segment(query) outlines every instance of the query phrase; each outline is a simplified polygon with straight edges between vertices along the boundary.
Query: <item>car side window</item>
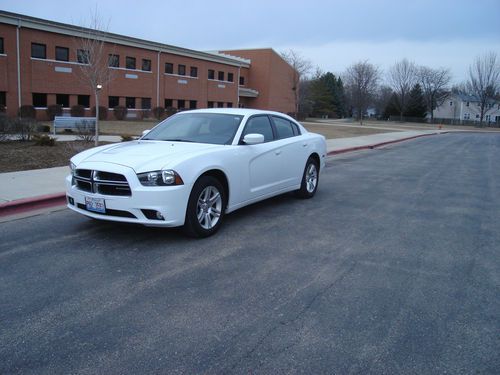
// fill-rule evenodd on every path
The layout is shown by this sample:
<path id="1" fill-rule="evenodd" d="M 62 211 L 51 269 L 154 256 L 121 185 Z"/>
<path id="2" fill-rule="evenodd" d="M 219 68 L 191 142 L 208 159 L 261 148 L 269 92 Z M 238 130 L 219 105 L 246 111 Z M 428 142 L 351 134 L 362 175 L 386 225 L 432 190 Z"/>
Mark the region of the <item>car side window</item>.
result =
<path id="1" fill-rule="evenodd" d="M 242 136 L 243 137 L 248 134 L 260 134 L 264 135 L 264 142 L 268 142 L 273 140 L 274 138 L 271 124 L 267 116 L 254 116 L 249 119 L 246 124 Z"/>
<path id="2" fill-rule="evenodd" d="M 277 133 L 278 139 L 282 139 L 292 137 L 297 134 L 295 134 L 293 126 L 291 122 L 285 119 L 279 117 L 273 116 L 273 119 L 274 123 Z"/>

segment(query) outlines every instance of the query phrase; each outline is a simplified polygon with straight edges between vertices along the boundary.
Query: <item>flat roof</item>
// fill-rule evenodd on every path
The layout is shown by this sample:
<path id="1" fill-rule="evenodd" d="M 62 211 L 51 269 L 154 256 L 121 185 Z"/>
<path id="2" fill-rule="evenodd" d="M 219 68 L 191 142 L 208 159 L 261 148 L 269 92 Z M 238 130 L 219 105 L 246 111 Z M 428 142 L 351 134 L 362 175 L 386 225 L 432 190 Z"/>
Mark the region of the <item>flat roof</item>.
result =
<path id="1" fill-rule="evenodd" d="M 220 54 L 210 53 L 179 47 L 132 37 L 106 32 L 99 31 L 103 37 L 105 42 L 162 52 L 193 58 L 240 67 L 250 67 L 251 61 L 243 58 Z M 96 31 L 88 28 L 58 22 L 0 10 L 0 23 L 8 24 L 20 27 L 24 27 L 49 32 L 56 33 L 78 37 L 88 37 L 89 33 Z"/>

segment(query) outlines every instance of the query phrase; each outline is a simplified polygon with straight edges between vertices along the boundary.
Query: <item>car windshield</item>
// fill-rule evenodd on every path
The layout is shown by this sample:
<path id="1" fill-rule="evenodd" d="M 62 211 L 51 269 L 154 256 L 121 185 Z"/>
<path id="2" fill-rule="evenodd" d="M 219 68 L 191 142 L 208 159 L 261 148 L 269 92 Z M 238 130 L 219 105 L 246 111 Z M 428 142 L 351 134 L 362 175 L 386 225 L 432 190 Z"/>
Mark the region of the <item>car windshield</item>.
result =
<path id="1" fill-rule="evenodd" d="M 231 144 L 237 130 L 242 120 L 243 116 L 239 115 L 212 113 L 201 113 L 184 113 L 172 116 L 161 123 L 144 136 L 141 140 L 150 140 L 173 141 L 218 144 Z"/>

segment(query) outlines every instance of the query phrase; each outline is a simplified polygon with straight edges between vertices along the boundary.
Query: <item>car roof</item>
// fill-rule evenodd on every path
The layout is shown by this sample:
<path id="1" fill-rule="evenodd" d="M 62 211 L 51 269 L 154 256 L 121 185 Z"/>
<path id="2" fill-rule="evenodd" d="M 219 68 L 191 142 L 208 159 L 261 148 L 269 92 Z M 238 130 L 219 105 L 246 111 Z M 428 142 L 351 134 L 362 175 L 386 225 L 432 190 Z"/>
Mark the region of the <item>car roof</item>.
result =
<path id="1" fill-rule="evenodd" d="M 205 109 L 188 110 L 180 112 L 180 114 L 185 113 L 212 113 L 227 114 L 236 115 L 249 116 L 258 114 L 262 114 L 277 115 L 289 118 L 289 116 L 283 113 L 272 111 L 244 108 L 207 108 Z"/>

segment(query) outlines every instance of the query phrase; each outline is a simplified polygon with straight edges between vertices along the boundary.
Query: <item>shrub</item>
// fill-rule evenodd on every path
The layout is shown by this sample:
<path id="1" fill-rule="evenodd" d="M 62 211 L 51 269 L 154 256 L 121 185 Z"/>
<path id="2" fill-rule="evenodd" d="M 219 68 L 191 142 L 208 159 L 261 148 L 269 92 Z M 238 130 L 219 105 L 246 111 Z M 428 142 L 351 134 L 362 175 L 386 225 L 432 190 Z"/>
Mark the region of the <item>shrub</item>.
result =
<path id="1" fill-rule="evenodd" d="M 46 112 L 48 116 L 50 121 L 53 121 L 55 116 L 61 116 L 63 111 L 62 105 L 58 104 L 52 104 L 54 105 L 49 105 L 46 110 Z"/>
<path id="2" fill-rule="evenodd" d="M 165 108 L 161 107 L 154 107 L 152 111 L 153 116 L 157 119 L 160 120 L 164 117 L 165 112 Z"/>
<path id="3" fill-rule="evenodd" d="M 75 105 L 71 107 L 70 112 L 70 113 L 72 117 L 84 117 L 85 115 L 85 107 L 82 105 Z"/>
<path id="4" fill-rule="evenodd" d="M 128 110 L 126 107 L 122 106 L 117 106 L 113 108 L 114 114 L 114 115 L 116 119 L 121 121 L 122 120 L 126 117 Z"/>
<path id="5" fill-rule="evenodd" d="M 166 117 L 169 117 L 178 112 L 178 110 L 176 108 L 172 107 L 167 107 L 165 112 L 166 114 L 165 118 Z"/>
<path id="6" fill-rule="evenodd" d="M 143 119 L 148 118 L 151 116 L 151 110 L 149 109 L 145 109 L 141 111 L 142 113 L 142 117 Z"/>
<path id="7" fill-rule="evenodd" d="M 93 142 L 95 138 L 95 127 L 93 122 L 89 120 L 85 120 L 81 122 L 83 123 L 78 124 L 77 127 L 78 132 L 77 139 L 88 143 Z"/>
<path id="8" fill-rule="evenodd" d="M 133 136 L 126 134 L 122 135 L 121 136 L 121 142 L 126 142 L 134 140 Z"/>
<path id="9" fill-rule="evenodd" d="M 36 111 L 33 105 L 24 105 L 20 107 L 18 113 L 20 118 L 28 118 L 35 119 L 36 117 Z"/>
<path id="10" fill-rule="evenodd" d="M 36 131 L 39 132 L 46 133 L 50 132 L 50 126 L 48 125 L 37 125 L 36 127 Z"/>
<path id="11" fill-rule="evenodd" d="M 12 126 L 12 131 L 19 140 L 23 141 L 27 141 L 31 140 L 34 131 L 36 127 L 36 121 L 32 118 L 18 118 L 13 121 Z"/>
<path id="12" fill-rule="evenodd" d="M 99 106 L 99 120 L 107 120 L 108 110 L 107 108 L 103 106 Z M 94 107 L 92 107 L 91 113 L 94 118 L 96 115 L 96 108 Z"/>
<path id="13" fill-rule="evenodd" d="M 8 117 L 7 117 L 5 113 L 0 113 L 0 141 L 3 141 L 8 140 L 12 130 L 12 120 Z"/>
<path id="14" fill-rule="evenodd" d="M 53 138 L 47 135 L 34 135 L 33 138 L 35 145 L 40 146 L 47 146 L 51 147 L 55 146 L 55 138 Z"/>

